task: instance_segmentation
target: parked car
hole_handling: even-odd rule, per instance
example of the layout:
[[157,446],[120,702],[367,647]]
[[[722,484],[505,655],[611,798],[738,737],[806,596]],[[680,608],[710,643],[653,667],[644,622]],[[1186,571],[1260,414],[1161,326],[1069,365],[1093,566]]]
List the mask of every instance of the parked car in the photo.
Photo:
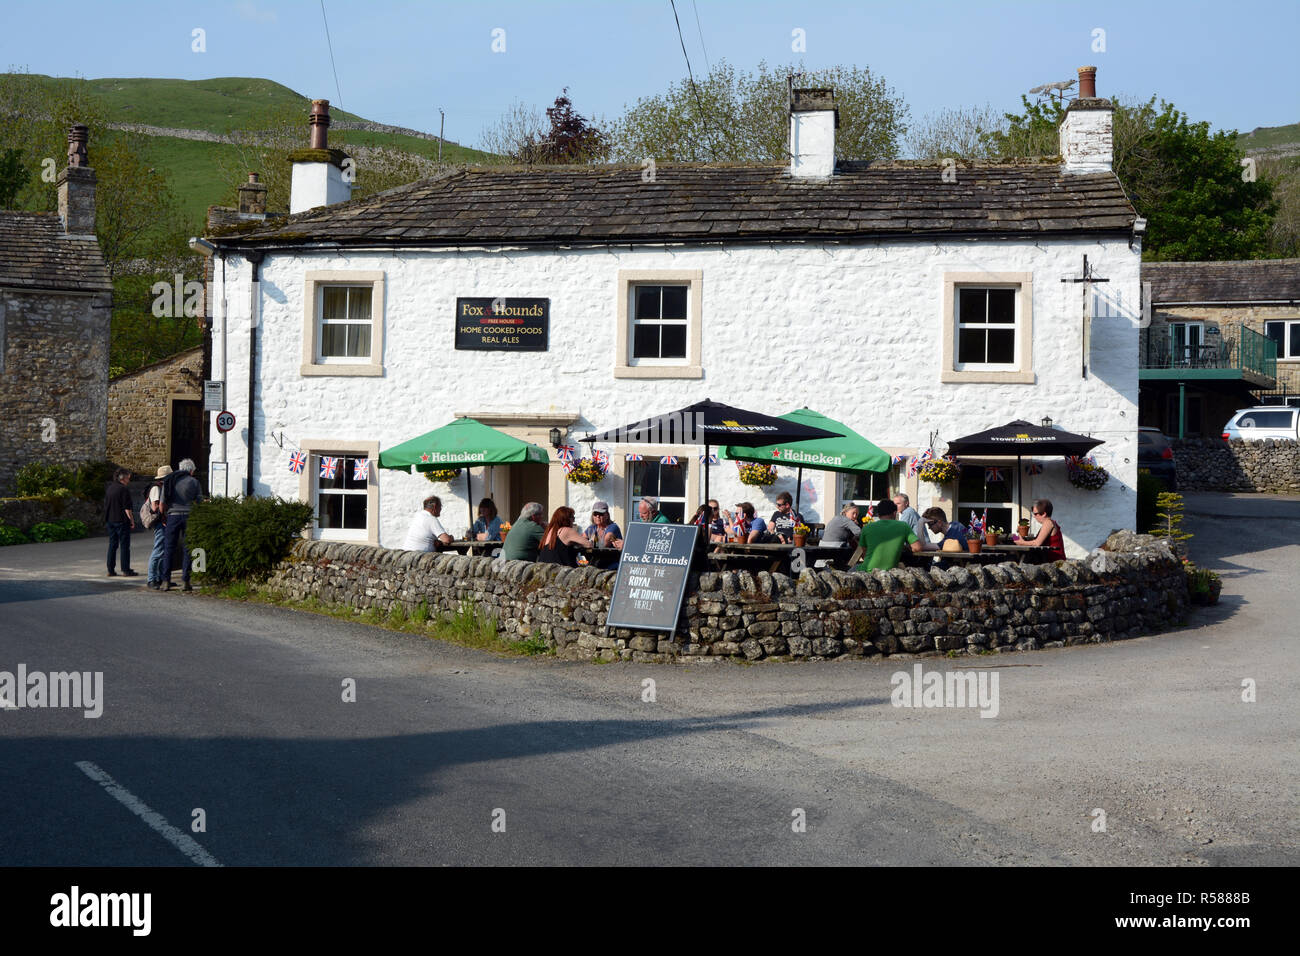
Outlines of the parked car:
[[1300,440],[1300,409],[1282,406],[1265,406],[1238,410],[1224,427],[1222,437],[1225,441],[1232,439],[1261,440],[1270,438]]
[[1176,467],[1170,439],[1155,427],[1139,427],[1138,442],[1138,469],[1147,469],[1153,477],[1163,480],[1168,491],[1177,491]]

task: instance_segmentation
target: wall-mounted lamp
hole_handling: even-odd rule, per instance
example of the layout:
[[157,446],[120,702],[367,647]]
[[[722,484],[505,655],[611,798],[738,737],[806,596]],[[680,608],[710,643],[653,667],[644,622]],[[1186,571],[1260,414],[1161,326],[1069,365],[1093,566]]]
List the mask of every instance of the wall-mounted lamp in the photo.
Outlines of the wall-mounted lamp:
[[1053,426],[1053,419],[1049,416],[1045,416],[1041,421],[1042,427],[1051,429]]
[[557,449],[560,447],[563,437],[563,432],[558,428],[554,427],[549,430],[549,437],[552,447]]

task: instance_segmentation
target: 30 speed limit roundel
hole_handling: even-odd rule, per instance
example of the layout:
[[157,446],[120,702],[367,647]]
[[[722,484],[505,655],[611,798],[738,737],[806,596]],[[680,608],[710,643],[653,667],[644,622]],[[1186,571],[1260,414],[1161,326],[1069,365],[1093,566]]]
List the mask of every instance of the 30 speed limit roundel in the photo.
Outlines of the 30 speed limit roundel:
[[230,411],[221,411],[216,418],[216,425],[219,431],[223,433],[228,432],[235,427],[235,416]]

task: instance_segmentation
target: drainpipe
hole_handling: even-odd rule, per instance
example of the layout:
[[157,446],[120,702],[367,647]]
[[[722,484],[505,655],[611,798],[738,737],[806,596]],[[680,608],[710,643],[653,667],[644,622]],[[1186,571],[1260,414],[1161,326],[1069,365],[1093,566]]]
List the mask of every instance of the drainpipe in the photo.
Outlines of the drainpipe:
[[247,250],[243,254],[252,266],[249,302],[250,322],[247,426],[248,432],[248,448],[245,497],[253,498],[254,482],[254,459],[255,451],[254,428],[254,417],[260,297],[259,293],[260,267],[265,255],[261,250]]
[[1186,407],[1185,394],[1185,382],[1179,381],[1179,413],[1178,436],[1180,440],[1185,438]]

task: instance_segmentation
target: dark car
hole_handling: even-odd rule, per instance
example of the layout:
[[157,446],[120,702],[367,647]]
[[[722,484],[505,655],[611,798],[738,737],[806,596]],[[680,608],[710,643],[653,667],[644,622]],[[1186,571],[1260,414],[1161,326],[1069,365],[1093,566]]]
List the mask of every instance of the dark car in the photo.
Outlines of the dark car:
[[1152,476],[1165,482],[1168,491],[1175,491],[1177,487],[1176,468],[1172,446],[1169,438],[1154,427],[1140,427],[1138,437],[1138,468],[1148,470]]

